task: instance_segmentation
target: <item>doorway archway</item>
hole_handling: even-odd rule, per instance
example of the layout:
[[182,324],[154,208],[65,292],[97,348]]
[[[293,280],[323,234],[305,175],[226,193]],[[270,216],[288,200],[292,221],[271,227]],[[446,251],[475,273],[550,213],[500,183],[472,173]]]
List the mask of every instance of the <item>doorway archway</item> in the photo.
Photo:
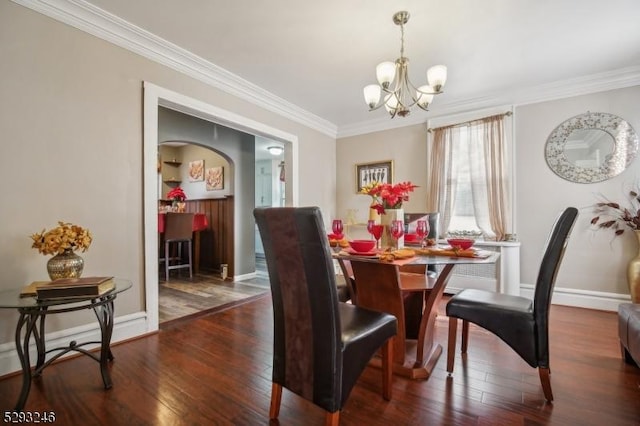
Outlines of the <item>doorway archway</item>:
[[[159,327],[158,302],[158,279],[157,256],[158,251],[157,230],[157,201],[158,197],[157,176],[158,134],[158,108],[162,106],[218,124],[247,133],[262,136],[282,142],[285,148],[285,160],[290,166],[288,171],[291,177],[285,193],[286,204],[292,206],[298,205],[298,138],[294,135],[184,95],[160,87],[148,82],[144,82],[143,152],[143,184],[144,256],[144,275],[147,322],[147,332],[156,331]],[[234,212],[234,235],[243,225],[243,208],[236,208]],[[234,258],[241,259],[243,247],[235,246],[234,251]],[[234,173],[240,173],[237,169]]]

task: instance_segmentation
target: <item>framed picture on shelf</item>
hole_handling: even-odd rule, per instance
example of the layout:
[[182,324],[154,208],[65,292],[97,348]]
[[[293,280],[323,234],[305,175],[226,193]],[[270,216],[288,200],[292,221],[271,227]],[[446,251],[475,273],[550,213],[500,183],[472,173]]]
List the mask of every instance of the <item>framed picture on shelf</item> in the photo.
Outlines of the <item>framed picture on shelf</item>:
[[356,164],[356,192],[360,192],[363,187],[373,182],[386,183],[392,184],[393,180],[393,163],[392,159],[387,161],[383,161],[371,163]]
[[224,189],[224,167],[220,166],[210,168],[206,169],[206,180],[206,191],[220,190]]
[[189,162],[189,170],[188,168],[189,176],[189,181],[192,182],[204,181],[204,160],[197,160]]

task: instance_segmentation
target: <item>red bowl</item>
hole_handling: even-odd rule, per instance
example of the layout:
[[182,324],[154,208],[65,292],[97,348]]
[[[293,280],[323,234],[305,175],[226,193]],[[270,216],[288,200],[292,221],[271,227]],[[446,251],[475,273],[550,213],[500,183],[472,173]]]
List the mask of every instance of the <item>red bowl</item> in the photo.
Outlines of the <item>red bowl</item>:
[[375,241],[373,240],[350,240],[349,243],[351,247],[355,251],[363,253],[372,251],[374,249],[375,245]]
[[473,246],[474,242],[475,241],[471,239],[467,239],[449,238],[451,239],[447,239],[447,241],[451,246],[452,247],[457,247],[463,250],[469,249],[469,248]]
[[404,237],[404,241],[407,242],[413,242],[417,241],[418,237],[418,235],[416,234],[405,234]]

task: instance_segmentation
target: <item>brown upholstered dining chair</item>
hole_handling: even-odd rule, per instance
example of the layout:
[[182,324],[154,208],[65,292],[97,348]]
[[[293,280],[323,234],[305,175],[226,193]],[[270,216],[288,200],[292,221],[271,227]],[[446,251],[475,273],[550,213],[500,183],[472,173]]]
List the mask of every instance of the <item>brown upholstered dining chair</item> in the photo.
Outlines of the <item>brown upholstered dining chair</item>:
[[458,318],[463,320],[462,339],[462,353],[466,353],[468,344],[468,323],[472,322],[498,336],[532,367],[537,368],[546,400],[551,402],[553,398],[550,381],[549,342],[548,319],[552,294],[557,274],[568,242],[569,236],[578,213],[577,208],[569,207],[557,218],[547,242],[537,278],[533,301],[524,297],[467,288],[451,298],[446,307],[446,312],[449,317],[449,326],[447,370],[450,374],[453,370]]
[[[165,280],[169,282],[169,273],[171,270],[188,268],[189,272],[189,277],[193,278],[192,255],[193,223],[194,213],[167,213],[165,225],[164,240],[164,258],[160,260],[164,262],[165,276]],[[187,244],[187,263],[182,263],[182,253],[183,243]],[[171,249],[174,245],[177,250],[175,256],[172,255]]]
[[392,338],[396,333],[396,320],[392,315],[376,312],[338,301],[334,266],[320,211],[318,207],[288,208],[256,208],[254,214],[264,248],[271,289],[274,319],[273,367],[270,419],[278,418],[283,387],[324,409],[326,424],[338,425],[340,412],[358,378],[369,361],[380,348],[382,356],[383,398],[390,401],[393,352]]

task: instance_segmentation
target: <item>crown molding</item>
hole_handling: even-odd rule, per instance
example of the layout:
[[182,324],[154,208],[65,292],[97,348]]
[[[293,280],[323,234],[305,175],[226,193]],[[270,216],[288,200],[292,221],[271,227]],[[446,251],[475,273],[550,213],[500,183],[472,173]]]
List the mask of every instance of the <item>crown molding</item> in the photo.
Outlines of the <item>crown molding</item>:
[[267,110],[271,111],[334,138],[337,134],[337,126],[329,121],[317,116],[198,56],[118,17],[82,0],[11,0],[14,2],[51,18],[64,23],[182,73]]
[[476,97],[434,106],[432,111],[425,114],[415,114],[405,118],[391,119],[385,116],[371,120],[338,126],[301,108],[218,66],[190,52],[97,7],[82,0],[11,0],[16,3],[56,20],[62,22],[196,79],[246,101],[313,129],[333,138],[341,138],[426,123],[429,119],[507,104],[517,106],[640,85],[640,65],[555,82]]
[[510,105],[517,106],[542,102],[640,85],[640,66],[632,66],[630,67],[533,86],[513,90],[505,92],[495,92],[489,95],[436,105],[432,110],[425,114],[410,115],[409,117],[391,119],[387,117],[355,123],[338,127],[338,139],[346,137],[387,130],[412,125],[425,123],[434,118],[447,116],[477,110],[499,106]]

